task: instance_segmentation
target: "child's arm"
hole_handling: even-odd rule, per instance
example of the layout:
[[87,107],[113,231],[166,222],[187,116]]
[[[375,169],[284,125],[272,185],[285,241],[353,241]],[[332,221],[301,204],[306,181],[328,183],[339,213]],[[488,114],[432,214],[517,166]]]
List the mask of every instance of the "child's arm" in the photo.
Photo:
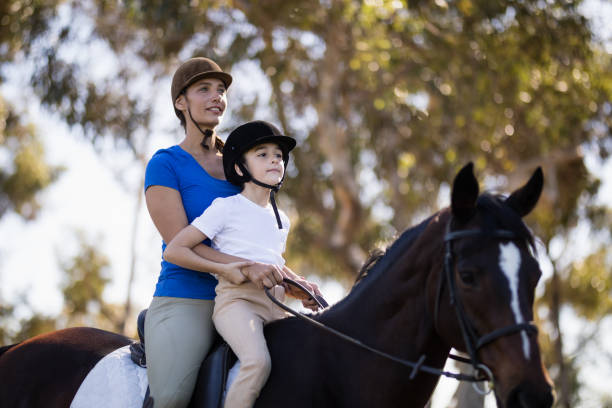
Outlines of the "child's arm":
[[228,263],[221,263],[212,261],[202,257],[192,249],[208,237],[192,225],[187,225],[168,243],[164,252],[163,256],[165,260],[172,263],[188,269],[204,272],[212,272],[235,284],[240,284],[247,280],[241,269],[253,263],[248,261],[243,261]]

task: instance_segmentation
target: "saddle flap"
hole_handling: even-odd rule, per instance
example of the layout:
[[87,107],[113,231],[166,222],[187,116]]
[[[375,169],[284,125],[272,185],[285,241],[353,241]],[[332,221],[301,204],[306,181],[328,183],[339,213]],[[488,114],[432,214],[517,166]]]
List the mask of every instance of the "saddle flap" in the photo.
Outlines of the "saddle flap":
[[199,371],[195,390],[188,408],[222,408],[223,396],[227,381],[229,369],[233,366],[237,359],[228,344],[223,341],[219,341],[215,345],[202,364]]

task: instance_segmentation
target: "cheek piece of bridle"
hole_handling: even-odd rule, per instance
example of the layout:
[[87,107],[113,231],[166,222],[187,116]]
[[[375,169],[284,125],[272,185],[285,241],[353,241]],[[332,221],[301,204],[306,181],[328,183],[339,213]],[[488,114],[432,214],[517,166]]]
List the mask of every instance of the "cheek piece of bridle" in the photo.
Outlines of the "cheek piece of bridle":
[[[479,336],[473,324],[465,311],[460,293],[457,289],[454,270],[455,262],[452,247],[453,241],[464,238],[482,237],[501,240],[521,240],[513,231],[499,229],[490,231],[471,229],[451,231],[452,217],[447,225],[445,237],[445,248],[443,277],[439,278],[434,313],[434,324],[439,334],[438,317],[442,292],[445,281],[448,286],[450,305],[454,308],[469,359],[450,354],[450,358],[472,365],[478,378],[483,378],[493,385],[494,379],[490,369],[478,359],[478,351],[483,347],[499,338],[524,331],[535,335],[538,331],[537,326],[530,322],[511,325],[496,329],[485,335]],[[483,394],[490,392],[479,388],[474,384],[476,391]]]
[[[439,280],[437,291],[434,316],[434,326],[439,334],[437,325],[439,306],[445,281],[449,288],[449,296],[450,304],[454,307],[462,334],[470,359],[449,354],[449,357],[458,361],[470,364],[474,367],[475,375],[448,372],[424,364],[427,356],[423,355],[416,362],[405,360],[369,346],[354,338],[336,330],[290,308],[279,301],[270,293],[269,288],[265,288],[265,293],[275,304],[303,321],[338,337],[361,348],[402,365],[411,368],[410,380],[414,379],[419,372],[423,372],[439,376],[440,375],[462,381],[472,382],[476,391],[482,394],[487,394],[493,389],[494,378],[490,369],[480,361],[477,355],[478,350],[498,338],[516,333],[524,330],[530,333],[537,333],[537,327],[532,323],[524,323],[503,327],[479,338],[473,324],[470,321],[465,311],[456,287],[454,276],[454,264],[452,248],[452,241],[463,238],[482,236],[503,240],[520,240],[515,234],[508,230],[496,230],[489,232],[481,230],[462,230],[450,231],[451,219],[447,225],[445,237],[445,255],[443,275]],[[325,301],[302,286],[288,279],[283,281],[297,287],[315,299],[321,308],[327,307]],[[491,385],[488,390],[479,388],[476,384],[479,382],[487,382]]]

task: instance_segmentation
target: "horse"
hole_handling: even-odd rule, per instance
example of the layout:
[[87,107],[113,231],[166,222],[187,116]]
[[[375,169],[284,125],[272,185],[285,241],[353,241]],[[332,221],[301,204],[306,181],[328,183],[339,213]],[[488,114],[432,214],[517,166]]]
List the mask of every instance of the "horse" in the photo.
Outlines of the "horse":
[[[450,206],[435,213],[417,225],[404,231],[386,250],[370,262],[346,297],[327,309],[307,316],[313,325],[293,316],[266,325],[265,334],[272,359],[272,372],[254,407],[291,407],[295,408],[326,407],[422,407],[426,405],[439,379],[451,348],[467,353],[480,378],[491,381],[499,408],[549,408],[555,399],[552,383],[542,363],[536,329],[532,322],[535,287],[541,274],[534,252],[534,237],[522,220],[535,206],[542,191],[543,175],[539,167],[527,183],[508,196],[480,193],[471,162],[460,170],[453,181]],[[0,403],[1,407],[67,407],[89,369],[104,355],[131,342],[127,337],[91,328],[71,328],[41,335],[18,344],[0,349]]]

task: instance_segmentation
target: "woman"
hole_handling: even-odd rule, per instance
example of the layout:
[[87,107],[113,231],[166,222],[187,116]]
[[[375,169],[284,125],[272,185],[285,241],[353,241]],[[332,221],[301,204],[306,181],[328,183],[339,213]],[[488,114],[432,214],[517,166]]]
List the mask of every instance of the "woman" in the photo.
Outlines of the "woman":
[[[185,130],[185,137],[179,144],[156,152],[148,164],[145,179],[145,198],[150,215],[163,240],[162,252],[175,235],[208,207],[215,198],[237,194],[240,189],[225,180],[221,150],[224,144],[214,132],[226,109],[226,92],[233,79],[212,60],[200,57],[188,60],[178,68],[173,77],[171,92],[175,112]],[[179,267],[162,259],[161,271],[145,323],[146,350],[150,390],[156,408],[173,407],[186,407],[190,401],[200,365],[212,344],[214,333],[212,318],[216,280],[212,275]],[[282,282],[282,273],[274,266],[251,262],[235,264],[247,279],[262,287],[270,287]],[[199,255],[216,262],[230,263],[244,260],[212,250],[208,241],[194,248]]]

